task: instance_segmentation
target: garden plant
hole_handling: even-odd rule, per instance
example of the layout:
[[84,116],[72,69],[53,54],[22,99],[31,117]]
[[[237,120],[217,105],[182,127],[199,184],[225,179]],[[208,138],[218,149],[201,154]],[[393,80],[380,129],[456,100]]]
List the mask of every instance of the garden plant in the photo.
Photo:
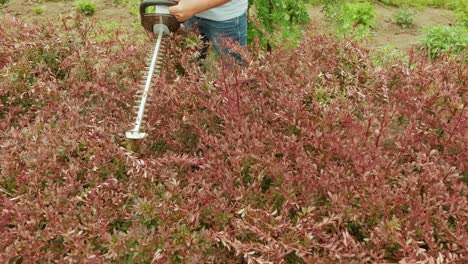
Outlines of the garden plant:
[[77,10],[85,15],[89,16],[93,15],[96,11],[96,6],[93,0],[76,0],[75,4],[77,8]]
[[351,38],[358,40],[367,37],[375,26],[377,14],[374,9],[373,5],[369,2],[360,2],[340,0],[326,0],[322,10],[327,19],[330,23],[335,25],[337,34],[340,38]]
[[249,38],[250,42],[256,38],[262,46],[268,48],[280,46],[295,46],[302,35],[302,26],[309,22],[309,17],[307,10],[308,0],[282,0],[274,1],[252,0],[249,3],[250,9]]
[[409,28],[414,27],[414,18],[415,14],[410,10],[406,8],[401,8],[395,15],[395,23],[399,26],[403,28]]
[[44,13],[44,7],[40,5],[36,5],[34,8],[34,13],[40,15]]
[[0,170],[0,263],[90,262],[95,263],[404,263],[462,263],[467,254],[467,206],[468,184],[466,140],[467,123],[466,96],[468,69],[457,57],[441,56],[430,60],[425,52],[411,51],[405,60],[396,59],[375,64],[369,51],[352,42],[338,40],[305,30],[297,48],[251,49],[244,68],[213,62],[219,74],[210,81],[199,80],[204,71],[196,60],[197,46],[188,44],[185,33],[173,35],[168,47],[169,55],[148,113],[148,135],[137,154],[126,150],[124,134],[134,115],[131,108],[150,36],[140,36],[145,41],[137,41],[123,30],[106,31],[106,38],[99,37],[103,28],[83,16],[67,16],[58,27],[38,27],[7,15],[0,18]]
[[465,54],[466,61],[468,62],[468,55],[466,55],[468,44],[468,28],[461,26],[434,26],[426,29],[426,33],[421,41],[423,46],[428,52],[429,56],[432,58],[436,58],[444,54],[450,53],[451,55]]

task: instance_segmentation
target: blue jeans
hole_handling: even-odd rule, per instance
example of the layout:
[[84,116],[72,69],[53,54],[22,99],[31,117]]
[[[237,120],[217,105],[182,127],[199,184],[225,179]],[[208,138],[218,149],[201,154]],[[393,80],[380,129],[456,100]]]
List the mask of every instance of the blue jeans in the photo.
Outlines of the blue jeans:
[[209,45],[212,44],[218,54],[226,54],[234,58],[241,63],[242,60],[241,55],[235,52],[231,51],[227,48],[223,47],[223,41],[230,39],[244,48],[247,44],[247,14],[245,13],[238,17],[223,21],[215,21],[198,17],[192,17],[184,23],[185,27],[192,30],[195,29],[200,33],[205,44],[201,52],[202,59],[206,57]]

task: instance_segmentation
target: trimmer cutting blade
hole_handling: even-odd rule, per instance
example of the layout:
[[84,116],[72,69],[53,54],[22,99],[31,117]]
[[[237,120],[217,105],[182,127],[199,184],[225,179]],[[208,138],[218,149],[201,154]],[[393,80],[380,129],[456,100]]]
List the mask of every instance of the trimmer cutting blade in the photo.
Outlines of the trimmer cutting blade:
[[176,31],[180,25],[178,21],[169,13],[169,7],[177,4],[176,2],[164,0],[143,0],[140,5],[140,14],[142,26],[147,30],[157,35],[156,41],[153,52],[147,59],[147,65],[145,68],[145,72],[142,77],[142,90],[138,91],[137,96],[137,104],[134,108],[136,109],[136,117],[133,129],[126,132],[126,138],[136,140],[143,139],[146,135],[146,133],[142,132],[142,128],[145,111],[145,107],[148,100],[151,84],[154,75],[159,75],[163,60],[161,59],[165,53],[165,47],[163,39],[164,34]]

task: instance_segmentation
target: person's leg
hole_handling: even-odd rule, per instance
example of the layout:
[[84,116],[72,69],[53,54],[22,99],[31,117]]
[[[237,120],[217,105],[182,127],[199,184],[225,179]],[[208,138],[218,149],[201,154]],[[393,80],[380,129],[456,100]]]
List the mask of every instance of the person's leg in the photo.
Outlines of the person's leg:
[[244,14],[238,17],[224,21],[214,21],[206,19],[200,19],[198,26],[200,32],[205,36],[207,41],[213,43],[215,50],[221,55],[225,54],[231,56],[241,63],[242,59],[240,54],[236,52],[231,51],[229,48],[225,47],[226,41],[232,41],[239,44],[240,46],[245,47],[247,44],[247,16],[245,12]]
[[196,29],[198,27],[197,24],[200,19],[194,16],[189,19],[181,24],[181,28],[188,29],[186,30],[192,31]]

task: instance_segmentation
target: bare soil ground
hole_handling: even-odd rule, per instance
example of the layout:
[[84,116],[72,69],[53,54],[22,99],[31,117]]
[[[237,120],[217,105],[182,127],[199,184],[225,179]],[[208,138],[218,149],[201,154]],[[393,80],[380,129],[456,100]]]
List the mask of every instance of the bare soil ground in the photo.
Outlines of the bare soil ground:
[[432,8],[427,8],[418,10],[416,9],[411,10],[415,13],[414,21],[415,25],[413,28],[403,29],[394,22],[394,15],[398,12],[398,8],[380,5],[376,5],[376,10],[379,16],[378,23],[375,34],[370,40],[369,43],[371,47],[379,47],[388,45],[403,49],[408,49],[416,46],[423,33],[425,27],[437,25],[451,25],[456,23],[454,16],[453,11],[444,9]]
[[[414,20],[414,28],[403,29],[394,22],[394,17],[400,8],[382,5],[376,5],[375,7],[378,15],[377,19],[378,23],[371,37],[367,40],[366,45],[371,49],[389,46],[404,50],[417,46],[418,42],[422,35],[425,27],[436,25],[451,25],[455,23],[455,19],[453,11],[444,9],[434,8],[414,9],[410,10],[415,13]],[[321,12],[322,6],[315,6],[310,9],[310,13],[313,23],[316,23],[318,29],[322,32],[329,32],[330,28],[325,20],[324,14]]]

